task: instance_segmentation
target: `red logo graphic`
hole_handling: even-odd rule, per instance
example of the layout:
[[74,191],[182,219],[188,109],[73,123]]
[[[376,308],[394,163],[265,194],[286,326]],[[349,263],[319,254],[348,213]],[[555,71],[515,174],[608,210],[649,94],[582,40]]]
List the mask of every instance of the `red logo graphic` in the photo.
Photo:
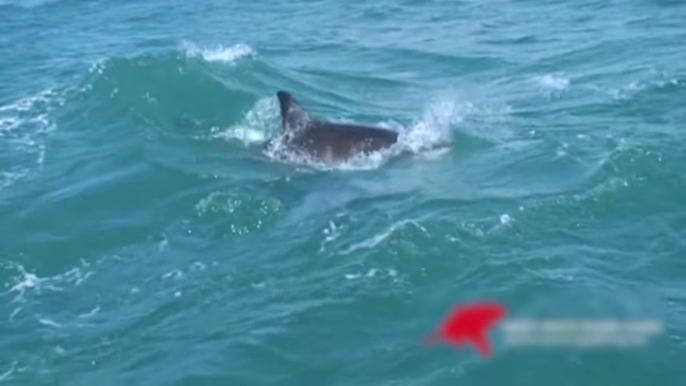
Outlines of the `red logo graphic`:
[[479,302],[456,307],[443,323],[440,329],[427,338],[427,343],[434,343],[442,340],[453,344],[459,347],[465,344],[471,344],[478,350],[482,357],[490,357],[492,353],[492,348],[488,336],[491,329],[507,315],[507,309],[501,304],[493,302]]

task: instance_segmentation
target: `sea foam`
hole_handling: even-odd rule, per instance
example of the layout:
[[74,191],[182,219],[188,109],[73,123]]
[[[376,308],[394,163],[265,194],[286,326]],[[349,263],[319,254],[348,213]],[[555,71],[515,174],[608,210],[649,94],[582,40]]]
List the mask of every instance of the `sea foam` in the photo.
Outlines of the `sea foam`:
[[181,48],[188,57],[200,57],[204,60],[210,62],[221,62],[233,64],[235,61],[243,57],[255,55],[254,50],[248,45],[241,43],[235,44],[229,47],[225,47],[221,44],[213,47],[202,47],[191,41],[183,41],[181,44]]

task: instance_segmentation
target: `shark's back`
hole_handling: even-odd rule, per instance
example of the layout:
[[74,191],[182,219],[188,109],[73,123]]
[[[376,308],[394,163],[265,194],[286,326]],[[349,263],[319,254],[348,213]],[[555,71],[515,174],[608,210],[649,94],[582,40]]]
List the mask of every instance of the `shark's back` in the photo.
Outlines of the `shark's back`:
[[277,94],[280,103],[283,128],[289,138],[288,143],[294,150],[303,151],[316,158],[328,162],[343,160],[361,153],[368,153],[392,146],[398,139],[398,133],[393,131],[375,127],[371,127],[352,124],[326,122],[313,119],[300,107],[290,94],[281,91]]

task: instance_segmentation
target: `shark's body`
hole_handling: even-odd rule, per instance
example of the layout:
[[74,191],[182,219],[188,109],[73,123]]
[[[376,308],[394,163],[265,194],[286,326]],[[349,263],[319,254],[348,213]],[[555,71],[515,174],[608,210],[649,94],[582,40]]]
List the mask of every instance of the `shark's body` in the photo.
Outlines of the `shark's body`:
[[398,133],[393,131],[375,127],[370,127],[351,124],[343,124],[320,121],[311,118],[302,108],[289,93],[280,90],[277,94],[280,106],[283,130],[285,135],[284,143],[288,149],[304,153],[320,161],[328,163],[342,161],[359,154],[365,154],[389,147],[396,143],[398,139]]

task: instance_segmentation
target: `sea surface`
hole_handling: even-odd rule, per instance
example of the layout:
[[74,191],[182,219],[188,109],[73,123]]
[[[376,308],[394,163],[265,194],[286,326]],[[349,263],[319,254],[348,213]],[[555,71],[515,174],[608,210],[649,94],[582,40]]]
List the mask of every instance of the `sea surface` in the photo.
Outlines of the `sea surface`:
[[[222,1],[0,0],[0,384],[34,385],[686,385],[686,2],[681,0],[536,0]],[[470,346],[422,343],[454,306],[483,300],[505,303],[509,317],[651,319],[661,322],[662,331],[641,347],[513,347],[506,344],[502,328],[492,330],[493,356],[485,359]],[[395,149],[331,165],[280,156],[265,149],[264,142],[282,135],[276,91],[288,90],[314,118],[387,127],[402,133]]]

